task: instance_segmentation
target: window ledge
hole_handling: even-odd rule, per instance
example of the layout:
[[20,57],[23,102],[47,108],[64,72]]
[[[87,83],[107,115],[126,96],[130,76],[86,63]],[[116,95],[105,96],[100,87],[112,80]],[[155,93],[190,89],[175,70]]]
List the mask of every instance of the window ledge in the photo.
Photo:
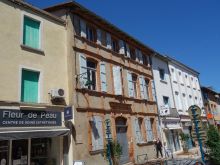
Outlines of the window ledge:
[[43,50],[34,48],[21,44],[22,45],[20,45],[23,50],[29,51],[35,53],[42,54],[40,55],[45,55],[44,51]]
[[175,80],[172,81],[175,83],[177,83],[177,81]]
[[104,152],[104,149],[100,149],[102,150],[94,150],[93,152],[93,150],[89,152],[92,156],[93,155],[99,154]]
[[162,79],[159,81],[165,84],[168,84],[166,80],[162,80]]
[[136,144],[139,146],[144,146],[151,145],[155,142],[152,141],[148,141],[150,142],[142,142]]

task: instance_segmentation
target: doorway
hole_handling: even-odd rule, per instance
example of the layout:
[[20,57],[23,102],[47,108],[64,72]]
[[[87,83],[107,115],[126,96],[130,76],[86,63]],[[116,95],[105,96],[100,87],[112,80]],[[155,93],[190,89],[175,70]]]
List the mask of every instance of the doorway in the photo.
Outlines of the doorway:
[[128,163],[129,161],[129,154],[128,147],[127,130],[127,120],[125,118],[119,117],[117,117],[115,123],[116,121],[116,131],[117,139],[118,143],[122,146],[122,154],[120,160],[120,164]]

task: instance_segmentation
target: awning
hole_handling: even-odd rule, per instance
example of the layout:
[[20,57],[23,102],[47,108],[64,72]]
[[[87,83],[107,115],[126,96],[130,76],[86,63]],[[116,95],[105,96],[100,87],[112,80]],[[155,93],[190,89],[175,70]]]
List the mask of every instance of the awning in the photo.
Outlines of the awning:
[[53,127],[41,128],[43,127],[35,128],[16,128],[12,127],[14,128],[2,129],[0,129],[0,140],[16,140],[20,139],[37,138],[54,137],[60,136],[64,136],[69,134],[70,131],[71,130],[65,127]]

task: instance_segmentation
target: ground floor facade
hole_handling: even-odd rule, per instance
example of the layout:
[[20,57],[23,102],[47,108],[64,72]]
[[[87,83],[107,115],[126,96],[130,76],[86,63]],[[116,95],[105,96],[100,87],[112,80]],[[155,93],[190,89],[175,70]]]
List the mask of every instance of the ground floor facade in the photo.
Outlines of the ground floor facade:
[[64,123],[63,114],[64,107],[58,106],[52,106],[35,104],[31,104],[9,103],[5,104],[1,102],[0,109],[0,164],[3,165],[64,165],[64,148],[68,147],[64,145],[64,137],[70,134],[70,128],[65,127]]

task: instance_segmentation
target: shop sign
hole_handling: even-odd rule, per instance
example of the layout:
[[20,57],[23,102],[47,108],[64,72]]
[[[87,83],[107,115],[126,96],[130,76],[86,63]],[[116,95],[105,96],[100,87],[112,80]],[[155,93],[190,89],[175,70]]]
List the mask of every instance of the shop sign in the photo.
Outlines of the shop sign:
[[3,127],[32,127],[51,126],[61,126],[61,112],[47,111],[41,111],[23,110],[0,110],[0,126]]
[[165,116],[170,115],[170,109],[168,105],[164,105],[160,106],[160,114],[161,116]]
[[73,116],[72,107],[65,107],[64,110],[64,117],[65,121],[73,119]]

